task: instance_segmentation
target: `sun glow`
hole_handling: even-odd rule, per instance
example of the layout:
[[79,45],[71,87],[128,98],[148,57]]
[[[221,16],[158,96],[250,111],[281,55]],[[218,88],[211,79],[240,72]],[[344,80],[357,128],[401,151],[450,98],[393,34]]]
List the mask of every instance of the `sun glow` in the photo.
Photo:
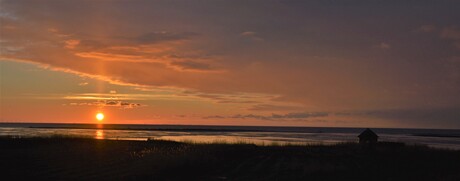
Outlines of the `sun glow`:
[[96,118],[98,121],[102,121],[104,118],[105,117],[103,113],[98,113],[96,114]]

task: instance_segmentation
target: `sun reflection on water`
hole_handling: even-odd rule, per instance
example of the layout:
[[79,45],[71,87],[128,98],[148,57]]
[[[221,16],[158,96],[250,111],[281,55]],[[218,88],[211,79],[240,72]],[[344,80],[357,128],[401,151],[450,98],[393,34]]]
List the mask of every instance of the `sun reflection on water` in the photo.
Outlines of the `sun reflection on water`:
[[96,130],[96,134],[95,138],[98,139],[104,139],[104,134],[103,130]]

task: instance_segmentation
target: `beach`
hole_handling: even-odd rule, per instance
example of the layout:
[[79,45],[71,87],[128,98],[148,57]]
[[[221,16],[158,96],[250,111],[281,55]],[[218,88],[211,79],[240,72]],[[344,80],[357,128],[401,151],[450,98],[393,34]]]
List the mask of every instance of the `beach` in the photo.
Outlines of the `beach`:
[[6,180],[34,179],[61,180],[456,180],[460,179],[460,151],[444,149],[436,149],[425,146],[408,146],[402,143],[380,142],[371,148],[355,143],[344,143],[332,145],[271,145],[259,146],[242,142],[229,144],[225,143],[200,144],[158,140],[140,141],[112,140],[102,140],[61,136],[22,138],[0,137],[0,168],[2,176]]

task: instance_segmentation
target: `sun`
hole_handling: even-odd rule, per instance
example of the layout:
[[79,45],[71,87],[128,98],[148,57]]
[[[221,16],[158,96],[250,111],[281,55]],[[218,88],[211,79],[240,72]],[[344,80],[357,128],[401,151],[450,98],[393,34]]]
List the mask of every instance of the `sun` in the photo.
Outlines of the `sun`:
[[96,118],[98,121],[102,121],[104,118],[104,114],[102,113],[97,113],[96,116]]

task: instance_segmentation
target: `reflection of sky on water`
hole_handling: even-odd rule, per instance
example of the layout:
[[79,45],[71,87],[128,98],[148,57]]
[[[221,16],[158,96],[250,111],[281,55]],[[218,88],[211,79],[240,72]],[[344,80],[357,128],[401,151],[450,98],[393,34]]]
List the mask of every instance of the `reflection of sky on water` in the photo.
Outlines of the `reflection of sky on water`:
[[[260,145],[283,144],[331,144],[343,142],[357,142],[357,134],[353,133],[304,133],[282,132],[223,132],[215,131],[209,132],[189,131],[155,131],[133,130],[113,130],[91,129],[59,129],[55,128],[51,129],[43,128],[22,128],[0,127],[0,136],[18,136],[25,137],[46,136],[61,135],[85,137],[100,139],[135,140],[146,140],[150,138],[201,143],[252,143]],[[436,147],[457,149],[460,150],[460,138],[450,137],[430,137],[414,136],[403,134],[380,134],[380,141],[387,141],[402,142],[410,144],[422,144]]]

